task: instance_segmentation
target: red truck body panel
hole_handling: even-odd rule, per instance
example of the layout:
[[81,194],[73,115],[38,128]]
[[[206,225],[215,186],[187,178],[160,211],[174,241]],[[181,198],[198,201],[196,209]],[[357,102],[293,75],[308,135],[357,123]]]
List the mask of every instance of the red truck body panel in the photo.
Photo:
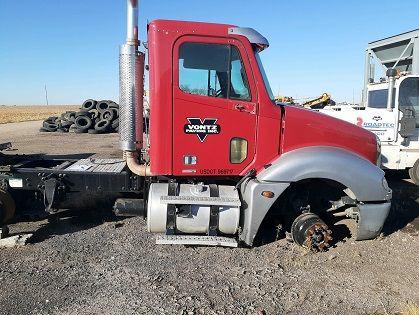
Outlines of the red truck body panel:
[[[251,44],[246,37],[227,33],[231,25],[176,21],[156,20],[149,24],[148,34],[150,107],[150,148],[151,172],[156,175],[191,176],[241,176],[251,169],[260,170],[281,154],[301,147],[322,145],[340,147],[356,153],[373,162],[376,154],[375,137],[365,130],[321,114],[292,107],[285,107],[274,104],[270,99]],[[238,49],[248,81],[251,96],[249,100],[237,100],[190,94],[182,91],[179,85],[179,47],[184,43],[205,43],[231,45]],[[240,164],[230,163],[230,141],[237,136],[248,141],[247,156]],[[195,127],[191,122],[200,125],[212,124],[210,128],[217,129],[215,134],[209,134],[203,139],[196,134],[188,134],[185,129]],[[185,157],[196,157],[196,164],[185,163]]]
[[345,149],[362,157],[370,161],[375,164],[377,157],[377,146],[375,134],[344,121],[307,109],[291,106],[285,106],[284,131],[281,142],[281,153],[285,153],[299,148],[311,146],[331,146]]

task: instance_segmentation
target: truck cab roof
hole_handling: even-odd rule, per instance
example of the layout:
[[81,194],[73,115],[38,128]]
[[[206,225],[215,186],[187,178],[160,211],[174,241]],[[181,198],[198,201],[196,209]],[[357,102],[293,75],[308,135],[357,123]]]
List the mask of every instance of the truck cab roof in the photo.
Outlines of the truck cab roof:
[[257,31],[252,28],[235,26],[230,24],[224,24],[201,22],[171,20],[170,20],[155,20],[148,24],[148,29],[151,28],[159,32],[163,32],[168,35],[172,33],[178,36],[181,34],[197,34],[201,35],[227,37],[243,36],[247,38],[252,45],[257,45],[258,49],[262,50],[269,46],[269,43],[267,39]]

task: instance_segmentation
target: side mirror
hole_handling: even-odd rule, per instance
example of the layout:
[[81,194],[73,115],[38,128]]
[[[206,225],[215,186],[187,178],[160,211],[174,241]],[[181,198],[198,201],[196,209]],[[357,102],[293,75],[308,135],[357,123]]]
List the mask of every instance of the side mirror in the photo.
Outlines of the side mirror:
[[406,107],[406,108],[401,109],[403,116],[400,120],[400,127],[399,134],[404,138],[406,138],[414,135],[416,126],[416,122],[415,111],[413,108]]

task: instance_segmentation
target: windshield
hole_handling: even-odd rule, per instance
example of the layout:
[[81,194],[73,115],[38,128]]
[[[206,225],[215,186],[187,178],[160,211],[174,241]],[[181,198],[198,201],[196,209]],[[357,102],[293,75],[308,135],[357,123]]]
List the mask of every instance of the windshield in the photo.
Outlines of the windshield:
[[263,78],[265,87],[271,100],[274,102],[275,100],[271,87],[268,80],[262,63],[258,52],[255,52],[256,59],[261,73]]

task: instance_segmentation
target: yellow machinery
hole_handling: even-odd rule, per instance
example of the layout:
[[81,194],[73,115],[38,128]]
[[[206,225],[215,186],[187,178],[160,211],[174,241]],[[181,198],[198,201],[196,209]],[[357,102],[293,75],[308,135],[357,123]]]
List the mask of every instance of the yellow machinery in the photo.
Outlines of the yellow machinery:
[[316,109],[322,108],[327,105],[330,101],[331,99],[331,95],[326,93],[323,93],[320,97],[310,100],[307,101],[302,104],[302,106],[307,108]]
[[281,103],[294,104],[294,100],[293,97],[283,96],[277,96],[276,98],[275,96],[275,101],[279,103]]

